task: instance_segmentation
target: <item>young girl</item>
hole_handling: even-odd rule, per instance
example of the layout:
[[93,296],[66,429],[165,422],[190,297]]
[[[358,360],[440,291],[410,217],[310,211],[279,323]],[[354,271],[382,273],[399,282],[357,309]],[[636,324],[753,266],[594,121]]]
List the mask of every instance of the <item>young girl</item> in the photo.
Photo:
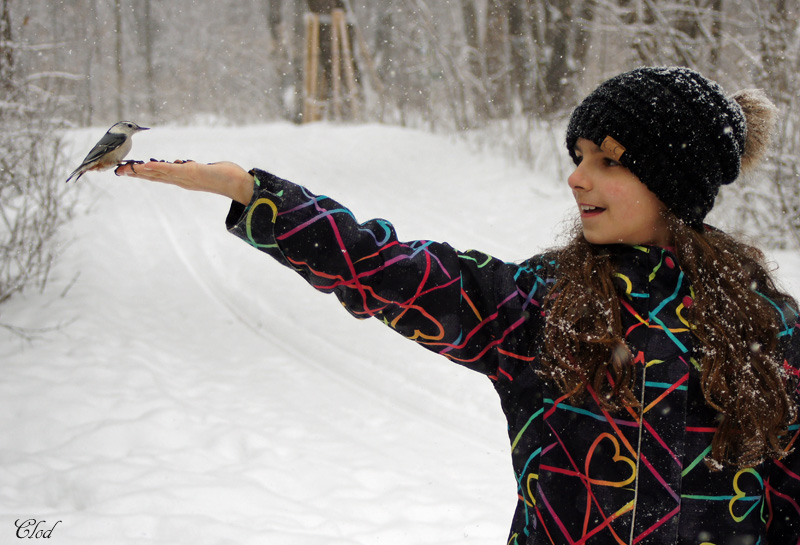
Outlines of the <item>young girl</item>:
[[294,270],[320,291],[335,293],[353,317],[374,317],[422,346],[490,377],[506,415],[519,500],[509,536],[509,544],[800,544],[800,458],[796,451],[800,336],[796,301],[775,286],[760,252],[703,223],[722,184],[730,183],[762,157],[774,119],[775,107],[758,91],[743,91],[729,99],[715,82],[685,68],[642,68],[608,79],[574,110],[567,131],[567,149],[577,166],[568,181],[580,212],[580,223],[568,245],[516,265],[473,250],[465,252],[431,241],[399,242],[391,224],[381,218],[359,224],[348,209],[331,199],[258,169],[247,172],[234,164],[160,163],[120,167],[119,173],[225,195],[234,199],[226,222],[230,232]]

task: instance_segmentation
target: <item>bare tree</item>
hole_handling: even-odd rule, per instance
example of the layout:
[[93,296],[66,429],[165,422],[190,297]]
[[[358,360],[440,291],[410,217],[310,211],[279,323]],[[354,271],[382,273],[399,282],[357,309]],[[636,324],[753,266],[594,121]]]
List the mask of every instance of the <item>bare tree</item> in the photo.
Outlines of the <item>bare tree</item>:
[[[283,12],[284,0],[267,0],[267,24],[270,39],[269,48],[274,57],[273,69],[281,89],[294,91],[291,96],[301,96],[302,92],[302,64],[294,53],[292,46],[292,21],[285,18]],[[301,111],[298,101],[289,102],[282,92],[277,98],[282,117],[289,119],[297,119]]]
[[92,124],[95,111],[93,96],[92,76],[95,69],[95,60],[98,56],[99,52],[99,25],[96,0],[89,0],[86,12],[87,19],[90,21],[91,29],[90,35],[95,39],[91,40],[86,52],[84,69],[83,90],[84,101],[82,105],[85,115],[79,121],[86,125]]
[[121,0],[114,0],[114,14],[115,62],[116,84],[116,93],[115,97],[116,109],[116,118],[120,120],[124,118],[124,99],[126,92],[124,81],[123,58],[123,42],[122,5]]
[[[71,123],[108,123],[124,116],[155,115],[152,121],[204,119],[206,114],[232,121],[296,119],[301,108],[304,13],[311,9],[326,11],[333,6],[356,7],[361,22],[355,55],[363,69],[369,52],[372,63],[362,79],[366,119],[421,127],[499,131],[516,146],[532,148],[518,157],[535,156],[530,130],[538,123],[562,119],[585,91],[610,75],[640,64],[679,64],[696,68],[731,88],[750,85],[767,88],[782,112],[778,147],[770,162],[770,188],[760,193],[782,212],[777,220],[762,214],[759,228],[774,233],[798,223],[798,155],[800,40],[797,25],[800,0],[525,0],[375,0],[357,3],[346,0],[219,0],[215,2],[131,0],[78,0],[54,4],[53,0],[0,1],[0,90],[9,91],[11,69],[21,81],[34,76],[42,93],[71,99],[63,110]],[[26,23],[13,27],[10,10]],[[47,44],[30,45],[38,36],[47,36]],[[381,84],[366,85],[373,73]]]
[[467,81],[465,82],[469,95],[468,99],[472,104],[478,123],[489,117],[489,109],[486,89],[484,83],[484,64],[482,60],[481,47],[478,18],[475,0],[461,0],[461,13],[463,22],[466,51],[466,63],[465,72]]
[[0,0],[0,69],[3,97],[0,101],[0,165],[0,304],[30,285],[44,286],[55,252],[53,239],[58,229],[70,215],[69,199],[63,196],[63,183],[58,183],[61,172],[61,146],[57,135],[57,98],[30,82],[38,79],[29,77],[27,81],[17,77],[15,50],[28,46],[15,39],[12,33],[12,12],[9,0]]
[[532,82],[529,58],[532,49],[525,29],[530,25],[526,23],[522,0],[509,0],[507,7],[507,16],[509,47],[509,82],[512,96],[519,98],[524,112],[530,113],[532,106]]
[[146,88],[146,100],[150,117],[154,118],[157,114],[154,57],[155,23],[152,13],[151,4],[151,0],[143,0],[142,20],[143,32],[143,49],[145,65],[145,71],[144,75]]
[[0,0],[0,85],[5,93],[12,91],[12,83],[11,78],[14,67],[14,58],[11,27],[10,0]]
[[633,63],[644,65],[659,65],[676,64],[698,68],[710,76],[716,70],[722,44],[721,35],[721,20],[722,0],[676,0],[672,2],[659,2],[651,0],[597,0],[601,12],[607,14],[604,31],[616,34],[619,46],[623,45],[634,53]]
[[505,118],[511,113],[510,80],[510,65],[508,23],[506,4],[503,0],[488,0],[486,16],[486,26],[484,46],[485,56],[485,80],[490,118]]
[[769,228],[788,234],[800,248],[800,131],[800,102],[797,91],[800,80],[798,73],[800,61],[797,12],[798,2],[790,0],[779,0],[775,1],[755,0],[763,30],[760,36],[760,50],[762,62],[758,67],[757,82],[770,93],[778,105],[780,117],[773,158],[770,164],[769,179],[773,188],[773,194],[780,214],[771,216],[775,220]]
[[531,87],[526,110],[546,116],[557,114],[574,103],[576,90],[580,81],[588,50],[588,25],[593,19],[594,3],[589,0],[528,0],[524,12],[531,34]]

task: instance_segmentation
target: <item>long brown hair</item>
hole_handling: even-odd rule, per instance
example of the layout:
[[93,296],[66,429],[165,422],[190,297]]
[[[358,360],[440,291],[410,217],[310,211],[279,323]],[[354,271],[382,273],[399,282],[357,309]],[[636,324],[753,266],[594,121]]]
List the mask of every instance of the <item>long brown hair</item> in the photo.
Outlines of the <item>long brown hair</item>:
[[[797,308],[797,302],[775,285],[761,251],[715,229],[697,232],[670,215],[668,219],[680,265],[694,292],[694,303],[685,313],[694,333],[696,356],[700,363],[702,390],[707,404],[721,413],[722,418],[713,439],[709,466],[719,468],[722,463],[743,467],[756,465],[766,458],[783,458],[788,427],[797,418],[797,406],[789,391],[783,370],[778,335],[786,327],[776,306]],[[571,243],[554,251],[559,276],[543,306],[547,315],[542,352],[542,373],[556,382],[562,391],[575,401],[582,398],[590,384],[604,410],[641,406],[633,392],[636,370],[631,352],[624,340],[618,294],[613,283],[614,264],[608,248],[587,243],[577,223]]]

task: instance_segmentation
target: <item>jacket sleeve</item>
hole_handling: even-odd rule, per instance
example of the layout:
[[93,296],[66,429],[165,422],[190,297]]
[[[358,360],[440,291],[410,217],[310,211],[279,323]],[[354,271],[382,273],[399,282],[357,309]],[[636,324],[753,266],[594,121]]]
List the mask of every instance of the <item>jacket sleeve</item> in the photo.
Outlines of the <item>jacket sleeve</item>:
[[[783,544],[800,545],[800,426],[797,421],[789,429],[790,441],[789,445],[790,453],[785,459],[774,462],[775,466],[766,485],[768,514],[767,525],[769,544]],[[796,320],[795,327],[785,330],[791,337],[784,364],[789,383],[799,404],[800,402],[800,320]]]
[[230,232],[294,270],[319,291],[336,295],[348,311],[357,318],[375,317],[404,336],[458,363],[491,376],[497,373],[499,356],[530,360],[535,328],[521,326],[533,317],[536,322],[542,316],[533,292],[544,282],[530,282],[532,266],[508,263],[476,251],[459,252],[448,245],[424,240],[399,242],[392,224],[379,218],[359,224],[349,210],[330,198],[313,194],[307,189],[260,170],[253,170],[256,185],[253,198],[247,206],[233,203],[225,224]]

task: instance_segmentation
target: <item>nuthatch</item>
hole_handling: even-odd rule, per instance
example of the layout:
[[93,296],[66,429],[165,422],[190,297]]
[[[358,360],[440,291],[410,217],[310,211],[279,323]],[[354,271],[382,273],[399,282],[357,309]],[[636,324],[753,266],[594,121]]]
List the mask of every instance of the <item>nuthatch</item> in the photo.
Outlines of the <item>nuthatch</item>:
[[72,172],[66,181],[68,182],[77,175],[76,181],[86,172],[92,170],[106,170],[119,165],[132,148],[132,135],[140,131],[147,130],[149,128],[139,126],[135,123],[128,121],[121,121],[112,126],[88,154],[78,168]]

